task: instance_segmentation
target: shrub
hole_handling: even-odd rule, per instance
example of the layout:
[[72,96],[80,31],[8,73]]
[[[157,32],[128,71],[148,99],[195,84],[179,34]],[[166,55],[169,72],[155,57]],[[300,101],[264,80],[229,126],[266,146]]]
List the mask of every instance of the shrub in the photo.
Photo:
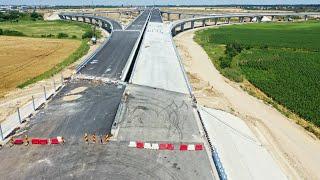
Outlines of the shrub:
[[220,67],[223,69],[229,67],[230,67],[232,59],[231,57],[227,56],[225,57],[220,57],[219,59],[220,63]]
[[0,29],[0,35],[3,35],[3,31],[4,30]]
[[76,35],[72,35],[72,37],[73,39],[77,39],[77,36]]
[[13,30],[3,30],[3,35],[10,36],[24,36],[26,35],[21,32]]
[[69,37],[68,34],[64,33],[58,33],[57,38],[65,38]]
[[82,39],[91,38],[93,36],[93,32],[91,31],[87,31],[82,35]]
[[239,70],[232,68],[226,68],[221,71],[223,75],[232,80],[236,82],[242,82],[243,80],[243,76]]

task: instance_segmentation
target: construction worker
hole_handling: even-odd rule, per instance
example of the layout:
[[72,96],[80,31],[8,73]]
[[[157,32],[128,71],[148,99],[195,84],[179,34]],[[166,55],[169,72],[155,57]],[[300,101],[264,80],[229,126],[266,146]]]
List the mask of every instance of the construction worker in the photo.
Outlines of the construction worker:
[[25,135],[25,146],[28,146],[29,144],[29,140],[28,135]]
[[12,147],[14,144],[14,139],[15,138],[11,137],[9,146]]
[[84,140],[87,144],[89,142],[88,135],[86,132],[84,135]]
[[105,143],[108,143],[109,141],[109,137],[108,133],[105,137]]
[[65,140],[63,136],[61,137],[62,143],[63,144],[65,144]]
[[96,143],[96,135],[94,134],[93,133],[92,138],[93,143]]

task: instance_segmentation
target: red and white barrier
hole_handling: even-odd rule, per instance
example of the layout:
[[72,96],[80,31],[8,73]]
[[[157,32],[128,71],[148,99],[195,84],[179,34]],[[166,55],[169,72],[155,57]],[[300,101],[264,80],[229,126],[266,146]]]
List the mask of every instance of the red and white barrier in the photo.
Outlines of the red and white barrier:
[[24,143],[23,139],[15,139],[13,142],[13,144],[18,145],[20,145]]
[[189,151],[200,151],[204,149],[203,144],[180,144],[178,147],[180,148],[175,148],[175,145],[170,143],[159,143],[161,144],[155,143],[145,143],[141,141],[130,141],[128,147],[136,148],[141,149],[161,150],[172,150]]
[[48,139],[40,138],[32,138],[31,140],[31,144],[44,145],[52,144],[54,145],[63,143],[63,138],[58,136],[58,137]]

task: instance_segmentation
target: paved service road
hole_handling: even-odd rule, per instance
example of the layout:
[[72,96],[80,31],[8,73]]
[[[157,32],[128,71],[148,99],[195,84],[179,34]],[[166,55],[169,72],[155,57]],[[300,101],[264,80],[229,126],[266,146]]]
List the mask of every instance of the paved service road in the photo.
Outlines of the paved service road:
[[146,10],[132,22],[133,23],[129,25],[126,29],[127,30],[142,30],[143,27],[146,21],[147,20],[150,13],[150,10],[146,9],[148,10]]
[[77,142],[81,140],[84,133],[95,133],[98,135],[104,135],[110,132],[124,89],[124,86],[90,82],[83,80],[74,80],[62,89],[62,90],[58,95],[54,97],[52,101],[48,103],[47,107],[39,111],[30,121],[30,126],[27,127],[28,131],[26,133],[31,137],[47,138],[59,136],[64,136],[70,142]]
[[141,32],[135,31],[114,31],[108,42],[104,46],[86,65],[85,67],[81,69],[79,73],[93,76],[106,77],[112,79],[119,79],[130,55],[135,44]]

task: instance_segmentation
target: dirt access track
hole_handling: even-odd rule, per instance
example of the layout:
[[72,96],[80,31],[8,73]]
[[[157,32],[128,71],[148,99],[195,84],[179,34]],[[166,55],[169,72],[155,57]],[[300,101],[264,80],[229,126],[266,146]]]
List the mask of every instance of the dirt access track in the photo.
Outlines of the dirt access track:
[[45,39],[35,38],[17,37],[1,36],[0,39],[1,46],[0,51],[0,72],[1,76],[0,93],[0,98],[10,91],[16,88],[20,84],[31,78],[35,77],[45,72],[53,67],[65,59],[74,51],[80,46],[81,41],[73,40]]
[[206,53],[193,39],[195,30],[181,33],[175,37],[175,41],[178,47],[179,52],[183,59],[183,63],[191,81],[196,96],[200,105],[223,110],[228,111],[238,116],[247,123],[247,124],[256,135],[260,141],[278,162],[286,172],[290,179],[320,179],[320,156],[319,152],[320,148],[320,141],[298,125],[293,122],[269,105],[251,96],[240,88],[239,84],[234,83],[222,76],[214,66]]

